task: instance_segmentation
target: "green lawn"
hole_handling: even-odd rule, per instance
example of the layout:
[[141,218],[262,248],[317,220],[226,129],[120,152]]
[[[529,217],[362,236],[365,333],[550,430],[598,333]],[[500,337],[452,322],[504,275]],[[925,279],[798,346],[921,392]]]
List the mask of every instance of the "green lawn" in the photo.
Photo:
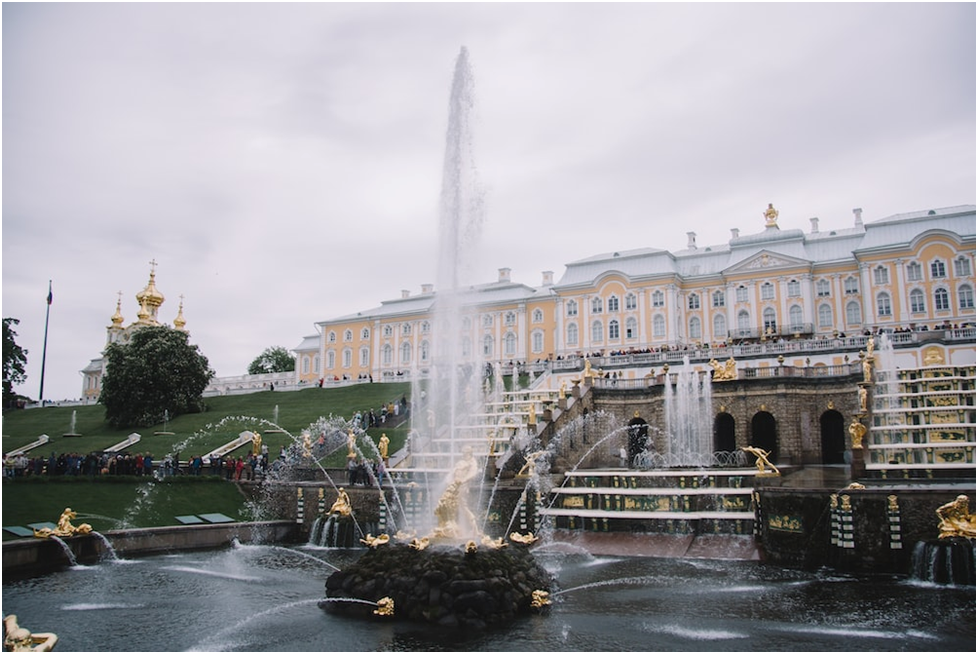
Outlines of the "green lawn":
[[[382,404],[410,396],[410,382],[366,384],[330,389],[313,388],[290,392],[262,392],[245,395],[206,398],[207,412],[176,417],[166,427],[173,435],[153,434],[164,430],[162,424],[142,429],[113,429],[105,423],[103,406],[51,407],[3,412],[2,447],[4,453],[34,441],[40,434],[48,434],[50,442],[28,453],[28,457],[55,453],[99,451],[124,440],[134,430],[143,438],[127,452],[151,453],[157,463],[173,451],[179,451],[181,461],[208,452],[236,438],[241,431],[267,430],[278,406],[278,425],[288,433],[265,433],[261,434],[273,460],[284,446],[321,417],[339,416],[349,420],[357,410],[378,412]],[[65,506],[78,511],[78,522],[87,522],[100,531],[126,526],[145,527],[178,524],[175,515],[222,513],[239,520],[249,520],[244,498],[235,485],[204,476],[199,478],[183,477],[158,483],[123,477],[105,477],[95,480],[74,477],[19,479],[2,483],[3,526],[24,526],[33,522],[56,522]],[[395,428],[374,428],[367,433],[376,444],[383,432],[391,439],[390,454],[404,446],[408,425]],[[326,468],[344,468],[347,448],[343,447],[319,462]],[[66,438],[74,412],[77,437]],[[247,453],[247,445],[233,454]],[[4,532],[4,540],[14,536]],[[365,454],[371,453],[360,444]]]

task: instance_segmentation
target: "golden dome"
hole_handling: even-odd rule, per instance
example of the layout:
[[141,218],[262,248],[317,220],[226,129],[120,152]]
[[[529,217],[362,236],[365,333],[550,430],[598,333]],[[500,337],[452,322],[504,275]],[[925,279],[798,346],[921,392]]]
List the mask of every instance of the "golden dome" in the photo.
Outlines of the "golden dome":
[[173,322],[175,328],[181,331],[185,331],[186,320],[183,315],[183,303],[182,298],[179,307],[177,316]]
[[136,298],[142,306],[144,304],[149,307],[159,307],[165,300],[164,295],[156,288],[155,281],[155,270],[151,270],[149,281],[146,287],[136,295]]
[[115,312],[111,318],[112,325],[117,327],[121,327],[123,322],[124,322],[124,318],[121,313],[121,296],[122,294],[120,290]]

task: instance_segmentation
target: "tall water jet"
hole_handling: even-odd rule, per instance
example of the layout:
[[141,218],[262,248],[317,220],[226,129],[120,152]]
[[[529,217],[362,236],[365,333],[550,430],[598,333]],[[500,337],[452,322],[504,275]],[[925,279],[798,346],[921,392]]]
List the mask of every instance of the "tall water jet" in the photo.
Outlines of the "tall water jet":
[[665,413],[667,437],[666,463],[670,466],[709,466],[712,462],[712,388],[709,374],[702,375],[690,365],[688,359],[684,358],[684,365],[676,375],[674,384],[667,379],[665,387]]
[[432,355],[433,361],[428,407],[412,426],[423,433],[436,451],[442,454],[436,467],[445,470],[452,469],[461,450],[457,431],[482,404],[481,375],[482,363],[474,353],[482,351],[462,335],[462,327],[465,322],[465,296],[483,218],[483,199],[477,183],[473,152],[471,118],[474,102],[472,77],[467,50],[463,46],[457,58],[451,90],[440,203],[438,271],[438,294],[435,300]]

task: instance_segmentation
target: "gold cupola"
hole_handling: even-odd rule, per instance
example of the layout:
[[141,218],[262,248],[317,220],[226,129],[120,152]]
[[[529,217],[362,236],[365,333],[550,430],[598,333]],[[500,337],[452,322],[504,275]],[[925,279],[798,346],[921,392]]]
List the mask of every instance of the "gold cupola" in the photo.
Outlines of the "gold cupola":
[[117,304],[115,312],[111,318],[111,322],[113,327],[121,328],[125,319],[121,313],[121,300],[122,294],[121,290],[118,294]]
[[[141,307],[139,317],[140,322],[149,322],[155,324],[157,323],[157,316],[159,308],[165,300],[164,295],[156,288],[155,279],[155,269],[156,263],[154,259],[149,263],[152,265],[148,283],[146,287],[135,296]],[[146,315],[142,315],[145,311]]]
[[175,328],[180,331],[186,331],[185,327],[186,321],[183,315],[183,297],[181,294],[181,298],[177,315],[173,322]]

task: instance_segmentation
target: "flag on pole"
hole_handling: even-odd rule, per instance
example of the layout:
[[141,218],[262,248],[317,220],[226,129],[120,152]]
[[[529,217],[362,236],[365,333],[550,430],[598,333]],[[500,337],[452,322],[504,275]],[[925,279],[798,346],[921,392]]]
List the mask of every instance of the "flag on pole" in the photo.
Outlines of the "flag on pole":
[[52,305],[53,297],[51,285],[51,283],[49,280],[49,292],[47,298],[47,303],[50,307],[51,303]]

